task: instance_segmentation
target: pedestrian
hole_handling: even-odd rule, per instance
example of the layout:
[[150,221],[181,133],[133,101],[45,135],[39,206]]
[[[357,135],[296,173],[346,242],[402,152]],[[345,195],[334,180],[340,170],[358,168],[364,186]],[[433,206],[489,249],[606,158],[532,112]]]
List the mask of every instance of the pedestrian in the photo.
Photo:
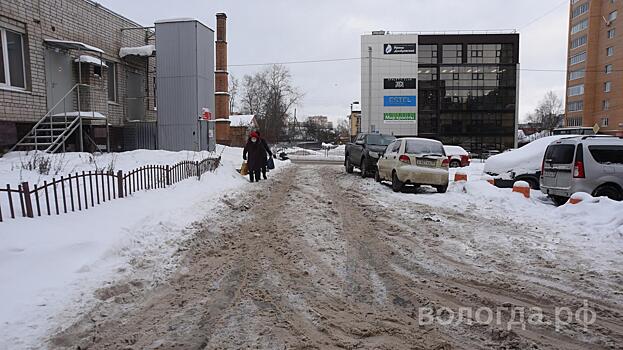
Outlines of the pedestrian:
[[[270,148],[267,143],[265,139],[261,137],[261,134],[259,130],[256,132],[263,146],[266,151],[269,158],[273,157],[272,151],[271,153]],[[264,179],[266,180],[267,178],[267,172],[268,158],[265,164],[262,168],[261,171]]]
[[262,143],[260,137],[256,131],[252,131],[249,135],[247,142],[243,150],[243,159],[247,161],[249,174],[250,178],[250,182],[256,182],[260,180],[260,173],[262,169],[266,166],[266,149]]

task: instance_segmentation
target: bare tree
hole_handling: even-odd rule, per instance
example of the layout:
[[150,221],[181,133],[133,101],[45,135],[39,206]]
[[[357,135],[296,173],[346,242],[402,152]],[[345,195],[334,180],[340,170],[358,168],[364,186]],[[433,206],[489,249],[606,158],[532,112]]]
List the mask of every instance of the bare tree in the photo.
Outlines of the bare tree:
[[230,102],[229,100],[230,107],[230,114],[235,114],[233,113],[237,111],[237,100],[239,88],[239,81],[234,75],[230,73],[229,76],[229,86]]
[[285,66],[279,65],[274,65],[266,69],[253,75],[244,75],[242,83],[242,90],[240,102],[241,106],[243,112],[255,115],[264,138],[269,141],[274,142],[284,138],[285,136],[287,122],[290,110],[296,105],[301,102],[303,95],[297,88],[293,86],[291,74]]
[[527,120],[541,125],[542,129],[547,130],[552,130],[560,125],[563,118],[563,113],[564,111],[562,99],[552,91],[548,91],[539,103],[534,112],[528,115]]

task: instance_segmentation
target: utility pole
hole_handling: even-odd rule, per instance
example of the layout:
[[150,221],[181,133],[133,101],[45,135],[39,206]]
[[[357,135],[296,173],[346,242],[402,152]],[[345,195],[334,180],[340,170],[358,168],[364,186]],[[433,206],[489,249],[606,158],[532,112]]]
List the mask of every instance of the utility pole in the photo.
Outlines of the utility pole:
[[372,107],[372,53],[372,47],[368,45],[368,81],[368,127],[367,129],[369,133],[373,131],[371,129]]

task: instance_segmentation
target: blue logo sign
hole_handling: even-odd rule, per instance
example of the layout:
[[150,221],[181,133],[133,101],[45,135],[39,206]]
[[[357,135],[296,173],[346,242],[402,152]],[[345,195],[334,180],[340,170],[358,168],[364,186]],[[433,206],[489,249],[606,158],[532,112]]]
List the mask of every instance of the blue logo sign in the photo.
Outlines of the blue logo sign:
[[384,96],[384,106],[388,106],[390,107],[392,106],[399,107],[406,106],[404,107],[411,106],[416,106],[416,96]]

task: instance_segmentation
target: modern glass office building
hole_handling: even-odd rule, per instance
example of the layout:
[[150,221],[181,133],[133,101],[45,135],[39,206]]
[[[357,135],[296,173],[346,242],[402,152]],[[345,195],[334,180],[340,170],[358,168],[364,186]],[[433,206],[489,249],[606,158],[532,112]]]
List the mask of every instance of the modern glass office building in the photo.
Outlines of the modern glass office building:
[[[398,42],[401,35],[411,36],[410,41],[417,42],[417,57],[411,65],[405,59],[381,58],[383,65],[393,64],[404,67],[417,64],[417,92],[410,93],[417,96],[417,132],[413,135],[402,134],[403,127],[394,131],[391,122],[385,121],[383,127],[376,129],[381,132],[392,132],[398,136],[415,136],[439,139],[445,144],[459,145],[473,152],[496,149],[501,150],[516,147],[519,51],[519,35],[515,33],[507,34],[494,34],[418,35],[414,39],[412,34],[385,34],[381,37],[376,31],[373,40],[389,43]],[[380,87],[384,84],[374,73],[371,85],[365,77],[366,55],[362,61],[362,125],[366,124],[366,109],[368,90],[366,84]],[[383,78],[403,78],[400,73],[392,70],[392,76]],[[362,38],[362,54],[370,39]],[[373,121],[375,112],[373,101],[371,114]],[[386,95],[393,91],[385,90]]]

